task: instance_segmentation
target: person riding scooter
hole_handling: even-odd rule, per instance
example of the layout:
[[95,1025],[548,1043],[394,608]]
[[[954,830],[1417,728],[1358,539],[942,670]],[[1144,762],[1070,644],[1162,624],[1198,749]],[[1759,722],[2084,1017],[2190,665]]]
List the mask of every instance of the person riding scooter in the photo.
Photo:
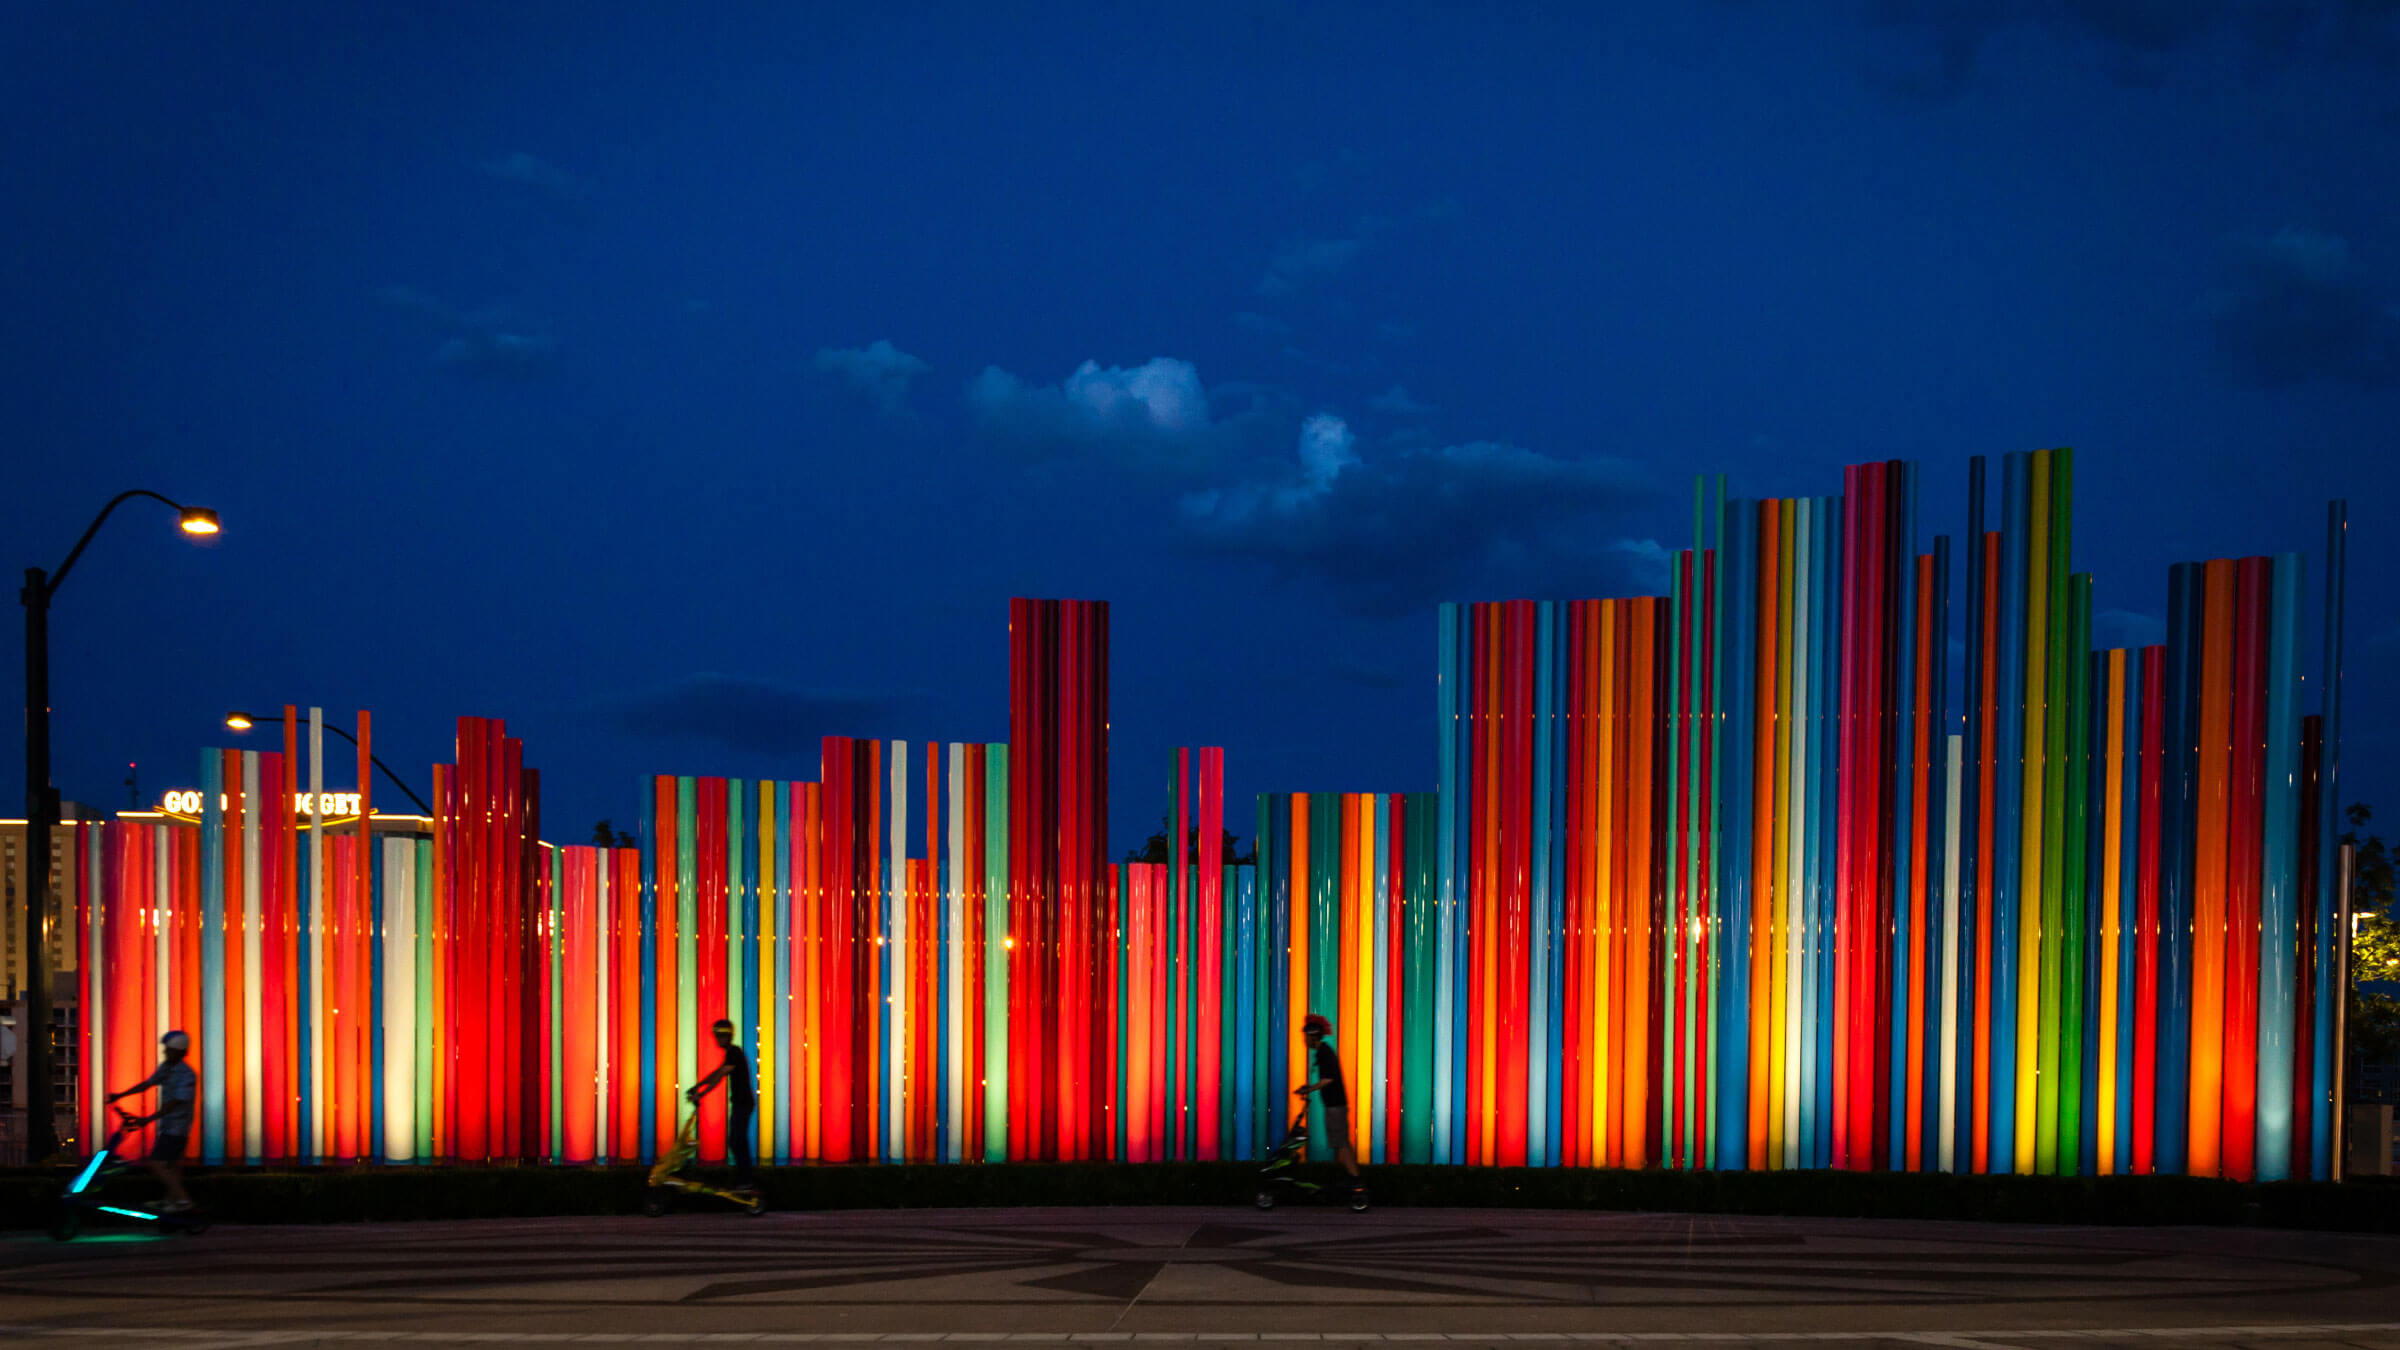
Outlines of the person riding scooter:
[[1328,1039],[1333,1029],[1329,1020],[1321,1014],[1311,1012],[1303,1022],[1303,1036],[1310,1051],[1314,1080],[1297,1088],[1294,1094],[1303,1098],[1315,1093],[1323,1109],[1327,1139],[1333,1150],[1335,1158],[1348,1175],[1353,1190],[1360,1189],[1360,1175],[1350,1126],[1349,1101],[1343,1068],[1338,1052]]
[[168,1195],[161,1212],[188,1211],[194,1207],[181,1181],[180,1164],[188,1143],[197,1084],[196,1072],[185,1062],[190,1038],[181,1030],[169,1030],[161,1039],[162,1060],[152,1074],[134,1085],[106,1097],[109,1103],[153,1089],[159,1091],[158,1109],[147,1116],[129,1119],[128,1129],[155,1123],[156,1127],[143,1165],[161,1182]]
[[712,1025],[712,1034],[723,1055],[719,1066],[686,1092],[687,1099],[696,1106],[720,1083],[727,1085],[726,1142],[728,1156],[735,1170],[736,1192],[755,1192],[756,1186],[751,1135],[756,1102],[748,1057],[735,1040],[735,1026],[730,1020],[720,1019]]

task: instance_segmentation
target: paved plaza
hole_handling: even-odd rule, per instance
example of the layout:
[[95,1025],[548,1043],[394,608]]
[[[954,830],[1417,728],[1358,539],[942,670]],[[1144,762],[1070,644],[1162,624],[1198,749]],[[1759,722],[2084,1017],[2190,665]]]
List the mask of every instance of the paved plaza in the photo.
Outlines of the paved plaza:
[[1527,1211],[1060,1209],[1011,1211],[892,1211],[531,1220],[312,1227],[223,1227],[197,1240],[99,1232],[67,1247],[19,1233],[0,1243],[0,1333],[33,1343],[186,1346],[628,1343],[1331,1341],[1485,1344],[1701,1339],[1972,1346],[2167,1344],[2400,1347],[2400,1238],[2225,1229],[2123,1229]]

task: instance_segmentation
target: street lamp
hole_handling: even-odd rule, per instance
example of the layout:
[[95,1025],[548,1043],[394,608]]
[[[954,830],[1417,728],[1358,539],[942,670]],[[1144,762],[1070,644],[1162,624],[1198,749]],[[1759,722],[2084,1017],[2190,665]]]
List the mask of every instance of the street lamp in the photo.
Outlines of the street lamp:
[[181,530],[195,536],[213,536],[222,530],[217,514],[209,508],[186,505],[152,491],[136,489],[117,494],[99,512],[55,571],[28,567],[20,597],[26,611],[27,934],[25,1017],[19,1061],[28,1086],[27,1161],[37,1163],[56,1151],[57,1143],[49,1077],[50,1003],[49,943],[51,930],[50,869],[53,830],[58,820],[58,802],[50,781],[50,716],[47,617],[53,599],[83,552],[118,505],[138,496],[155,500],[177,511]]
[[[374,767],[382,772],[386,778],[415,804],[421,814],[431,818],[433,812],[421,797],[377,756],[370,753],[369,757]],[[238,733],[248,731],[258,724],[282,724],[285,718],[278,716],[255,716],[238,710],[227,713],[223,723],[228,729]],[[320,724],[357,747],[358,742],[351,731],[329,721]]]

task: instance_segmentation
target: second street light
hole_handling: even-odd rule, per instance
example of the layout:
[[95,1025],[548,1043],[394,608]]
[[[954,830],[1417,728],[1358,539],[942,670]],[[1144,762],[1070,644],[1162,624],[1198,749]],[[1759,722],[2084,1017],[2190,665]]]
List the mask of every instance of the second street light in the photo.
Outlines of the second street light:
[[[421,797],[377,756],[370,752],[368,757],[376,769],[415,804],[421,814],[430,817],[434,813]],[[246,732],[261,724],[282,724],[285,719],[279,715],[256,716],[237,710],[225,714],[224,725],[235,733]],[[357,738],[348,729],[329,721],[319,721],[318,725],[340,736],[355,747],[360,746]]]
[[136,497],[155,500],[177,510],[180,527],[188,535],[208,537],[221,532],[216,511],[188,505],[143,488],[120,492],[99,511],[57,569],[27,568],[20,598],[26,612],[26,867],[27,951],[19,1071],[27,1087],[26,1161],[39,1163],[58,1149],[50,1082],[50,946],[52,931],[50,896],[52,832],[58,822],[58,801],[50,780],[50,713],[47,616],[53,599],[97,532],[119,505]]

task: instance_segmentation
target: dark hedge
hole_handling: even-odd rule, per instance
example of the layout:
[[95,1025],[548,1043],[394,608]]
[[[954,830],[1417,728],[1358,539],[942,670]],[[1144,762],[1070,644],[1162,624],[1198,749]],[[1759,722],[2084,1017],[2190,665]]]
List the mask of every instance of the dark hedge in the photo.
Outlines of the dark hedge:
[[[1366,1169],[1377,1207],[1484,1207],[2132,1225],[2245,1225],[2400,1233],[2400,1182],[2246,1184],[2172,1177],[1976,1177],[1898,1173],[1642,1171],[1385,1166]],[[195,1198],[222,1222],[312,1223],[635,1213],[643,1200],[646,1169],[631,1167],[392,1167],[194,1170],[188,1180]],[[818,1166],[761,1169],[761,1184],[773,1210],[1168,1205],[1248,1206],[1257,1189],[1253,1164],[1134,1164]],[[0,1171],[0,1229],[37,1228],[68,1175],[63,1168]],[[115,1184],[120,1196],[147,1196],[150,1182],[137,1174]],[[679,1197],[681,1208],[723,1207],[704,1197]]]

